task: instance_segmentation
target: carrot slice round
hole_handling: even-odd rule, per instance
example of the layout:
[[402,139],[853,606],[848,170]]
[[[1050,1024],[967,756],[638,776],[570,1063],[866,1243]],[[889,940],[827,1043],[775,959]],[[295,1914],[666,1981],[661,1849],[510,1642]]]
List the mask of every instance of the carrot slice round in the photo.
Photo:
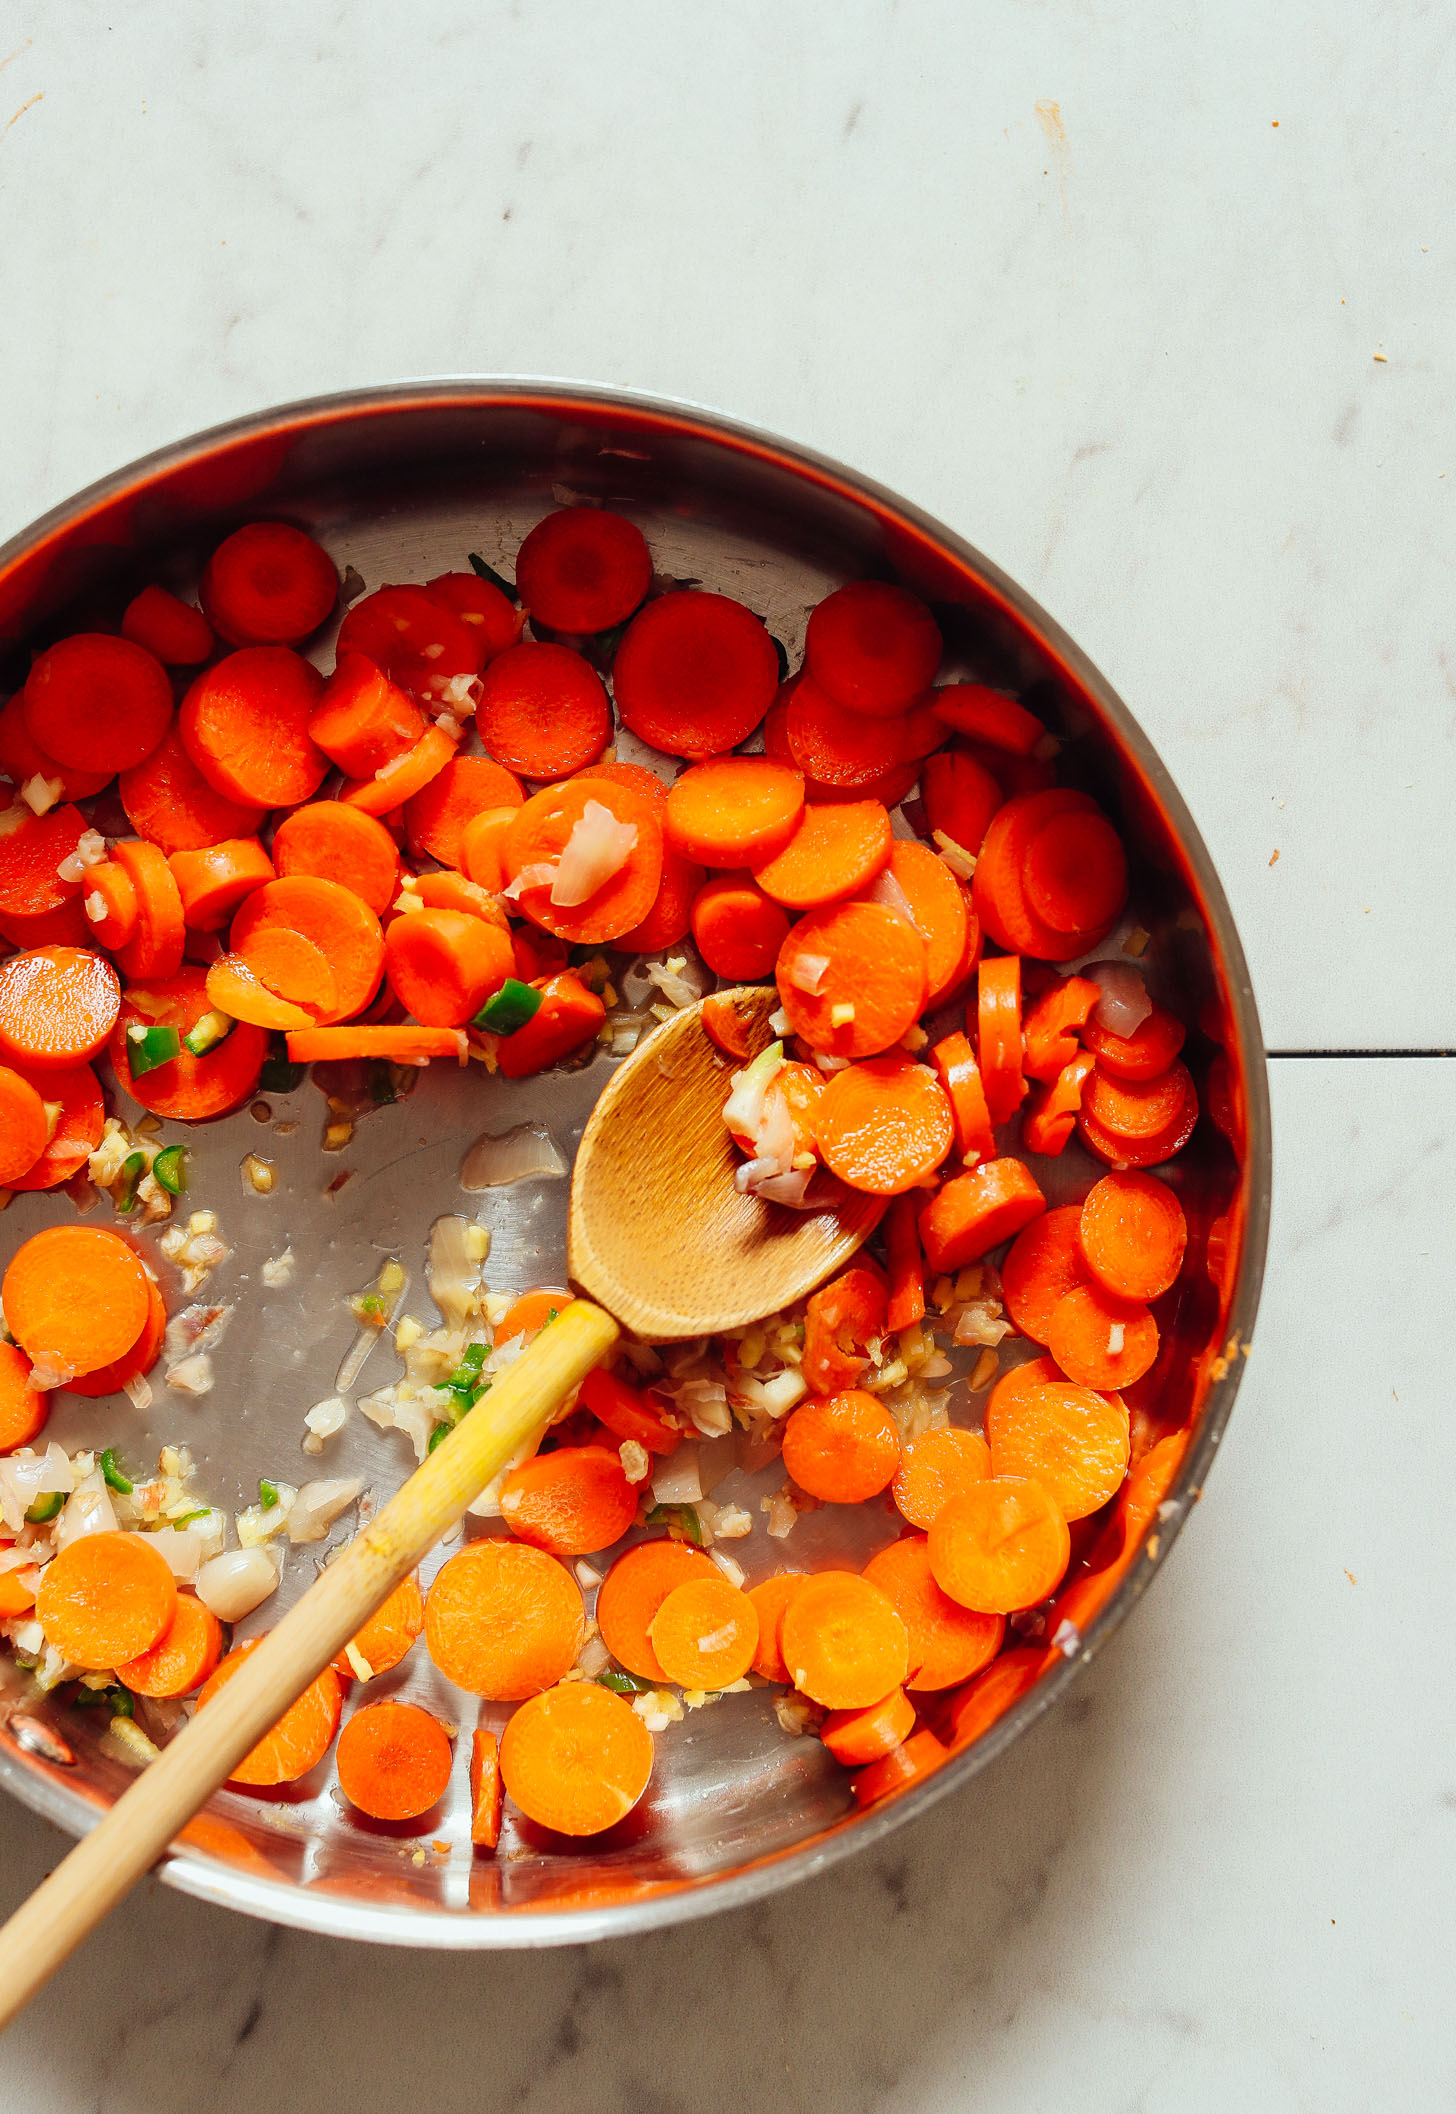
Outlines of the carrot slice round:
[[158,585],[150,584],[141,589],[123,611],[121,635],[144,648],[169,667],[191,667],[210,657],[215,642],[212,628],[201,611],[189,605]]
[[130,878],[137,906],[137,925],[129,940],[117,952],[118,964],[129,981],[171,977],[181,968],[185,941],[185,925],[180,891],[165,854],[157,844],[138,838],[118,840],[112,847],[112,859]]
[[669,1592],[652,1620],[650,1633],[654,1651],[669,1680],[694,1690],[721,1690],[744,1677],[754,1661],[759,1641],[758,1614],[751,1598],[715,1568],[714,1575],[687,1579]]
[[431,782],[457,754],[458,738],[438,725],[429,727],[417,743],[372,777],[348,780],[339,791],[338,800],[375,817],[391,815]]
[[373,1818],[385,1821],[416,1820],[437,1804],[449,1784],[453,1757],[450,1736],[437,1718],[418,1705],[391,1697],[356,1710],[340,1732],[336,1756],[339,1788],[352,1805]]
[[779,853],[793,835],[804,812],[804,782],[799,772],[763,756],[712,758],[689,767],[667,792],[665,829],[667,839],[684,857],[711,868],[740,868]]
[[15,1343],[0,1343],[0,1451],[7,1453],[18,1447],[30,1444],[45,1427],[51,1409],[51,1391],[33,1388],[29,1383],[33,1363]]
[[402,1661],[424,1629],[425,1605],[416,1575],[409,1575],[398,1584],[350,1640],[353,1658],[348,1647],[340,1650],[331,1663],[341,1678],[351,1680],[360,1674],[356,1661],[362,1661],[373,1677],[391,1670]]
[[1164,1128],[1149,1135],[1135,1137],[1104,1127],[1084,1105],[1077,1119],[1077,1129],[1087,1149],[1114,1169],[1147,1168],[1166,1162],[1186,1145],[1196,1125],[1199,1111],[1198,1096],[1191,1080],[1179,1064],[1174,1071],[1183,1074],[1181,1085],[1182,1099],[1177,1111]]
[[810,616],[805,639],[805,661],[814,680],[837,702],[862,714],[879,717],[901,714],[931,683],[941,661],[942,643],[939,629],[925,604],[902,588],[887,582],[857,581],[836,590],[819,603]]
[[1050,1493],[1068,1522],[1088,1517],[1110,1501],[1123,1484],[1129,1460],[1129,1419],[1121,1402],[1089,1387],[1060,1381],[1022,1389],[987,1412],[986,1430],[994,1476],[1032,1477]]
[[1149,1302],[1171,1288],[1180,1273],[1187,1240],[1187,1225],[1181,1203],[1167,1185],[1144,1173],[1131,1171],[1107,1174],[1093,1186],[1081,1206],[1078,1228],[1081,1253],[1093,1277],[1113,1298],[1134,1302]]
[[412,851],[435,858],[443,865],[461,868],[463,834],[471,821],[483,812],[518,809],[524,801],[523,787],[513,773],[488,757],[458,754],[404,807],[406,836]]
[[121,1356],[84,1374],[75,1375],[65,1384],[69,1392],[93,1399],[122,1391],[128,1382],[149,1372],[161,1354],[167,1325],[166,1307],[155,1280],[147,1277],[148,1315],[141,1332],[133,1346]]
[[233,646],[294,645],[318,630],[335,608],[339,582],[333,561],[313,538],[290,525],[274,522],[253,522],[234,531],[214,551],[204,571],[200,587],[203,610],[218,634]]
[[881,789],[887,771],[910,767],[912,784],[916,773],[901,753],[901,731],[898,723],[888,728],[838,703],[807,675],[799,675],[782,693],[785,705],[782,735],[792,761],[816,787],[833,787],[843,794],[881,798],[887,807],[895,804]]
[[322,688],[322,678],[314,667],[286,645],[241,647],[194,680],[183,700],[178,723],[186,751],[206,782],[230,801],[265,807],[294,805],[311,798],[328,770],[328,760],[312,738],[309,725]]
[[49,1644],[72,1665],[89,1670],[109,1669],[131,1660],[157,1643],[174,1619],[178,1596],[174,1578],[163,1556],[142,1535],[105,1531],[72,1539],[47,1565],[36,1594],[35,1613]]
[[909,1675],[905,1685],[912,1691],[940,1690],[970,1679],[994,1658],[1004,1640],[1005,1624],[1002,1614],[976,1611],[960,1605],[938,1585],[931,1568],[926,1535],[906,1535],[877,1554],[864,1568],[863,1576],[882,1590],[903,1620],[909,1639]]
[[102,1138],[105,1116],[104,1102],[95,1072],[88,1064],[29,1071],[23,1066],[17,1067],[46,1103],[61,1105],[56,1126],[37,1160],[24,1173],[10,1177],[8,1186],[21,1192],[57,1187],[78,1172]]
[[461,1028],[514,971],[514,952],[508,934],[496,925],[449,909],[427,909],[393,920],[384,939],[385,967],[389,982],[401,1004],[424,1026]]
[[1133,1080],[1150,1080],[1169,1070],[1180,1053],[1187,1033],[1183,1023],[1172,1013],[1156,1005],[1130,1037],[1117,1036],[1099,1025],[1094,1016],[1087,1018],[1082,1033],[1083,1043],[1096,1059],[1101,1072],[1114,1077]]
[[617,944],[623,951],[655,953],[677,946],[691,930],[694,902],[707,881],[706,869],[680,855],[671,845],[665,844],[658,892],[651,909],[640,923],[619,936]]
[[553,1557],[522,1542],[484,1539],[468,1543],[444,1563],[427,1594],[425,1632],[430,1655],[445,1677],[471,1693],[507,1702],[533,1696],[560,1680],[574,1662],[585,1631],[580,1589],[567,1570]]
[[944,686],[933,693],[931,701],[934,710],[950,727],[993,748],[1019,756],[1030,756],[1048,732],[1043,722],[1008,694],[982,684],[966,682]]
[[486,657],[486,642],[479,627],[466,624],[446,600],[417,585],[385,585],[351,606],[339,630],[337,653],[360,652],[413,698],[437,701],[453,696],[456,678],[478,676]]
[[789,916],[763,893],[747,873],[717,875],[700,888],[692,902],[690,916],[693,939],[704,962],[713,973],[731,982],[754,982],[770,975],[789,936]]
[[930,831],[945,836],[974,858],[979,855],[992,820],[1003,803],[1003,791],[991,773],[972,756],[962,751],[946,751],[928,758],[921,773],[921,797]]
[[212,1050],[198,1057],[183,1048],[177,1057],[132,1078],[126,1032],[133,1023],[147,1027],[155,1022],[176,1027],[183,1039],[214,1006],[207,994],[207,973],[199,966],[185,966],[176,976],[148,984],[141,1006],[130,993],[125,994],[108,1053],[119,1085],[147,1110],[159,1115],[197,1122],[228,1113],[253,1094],[269,1047],[266,1033],[242,1021]]
[[[60,946],[48,946],[11,956],[0,965],[0,1057],[40,1069],[77,1066],[101,1048],[114,1028],[120,1006],[120,986],[110,963],[93,951]],[[26,1172],[46,1143],[44,1130],[34,1156],[16,1173]]]
[[786,1471],[803,1491],[826,1502],[859,1503],[887,1488],[900,1465],[900,1447],[897,1426],[888,1409],[873,1395],[858,1388],[831,1395],[809,1397],[790,1414],[783,1431],[783,1460]]
[[318,748],[351,778],[370,778],[412,749],[426,733],[426,721],[417,704],[363,653],[343,651],[331,676],[327,679],[309,718],[309,735]]
[[65,1381],[119,1358],[135,1344],[147,1321],[149,1301],[148,1276],[136,1254],[119,1236],[103,1228],[66,1224],[46,1227],[20,1245],[6,1268],[1,1295],[8,1329],[35,1365],[47,1367]]
[[1120,1079],[1103,1070],[1099,1062],[1087,1083],[1083,1104],[1089,1117],[1104,1131],[1117,1138],[1138,1141],[1159,1135],[1177,1120],[1191,1085],[1188,1073],[1180,1062],[1152,1079]]
[[425,583],[427,594],[452,612],[476,640],[478,664],[481,668],[507,647],[518,641],[527,616],[497,586],[472,572],[453,572],[437,575]]
[[598,1591],[595,1615],[605,1647],[622,1667],[641,1678],[661,1683],[668,1678],[651,1642],[651,1624],[668,1594],[688,1580],[720,1575],[708,1554],[688,1543],[663,1538],[636,1544],[613,1563]]
[[852,1789],[856,1803],[861,1809],[935,1771],[946,1759],[947,1749],[929,1728],[922,1728],[881,1759],[858,1771],[853,1780]]
[[660,812],[665,809],[668,787],[661,777],[645,766],[613,758],[602,758],[582,769],[576,776],[584,778],[597,778],[628,786],[652,801]]
[[909,1668],[909,1641],[904,1622],[887,1595],[869,1580],[844,1571],[823,1571],[809,1579],[788,1601],[781,1622],[781,1647],[793,1685],[812,1700],[832,1709],[862,1708],[874,1704],[906,1680]]
[[898,1687],[879,1703],[862,1710],[831,1712],[820,1728],[821,1737],[828,1751],[845,1767],[859,1767],[877,1760],[899,1746],[913,1730],[916,1708]]
[[15,693],[0,710],[0,776],[7,777],[17,789],[37,775],[52,783],[59,781],[63,802],[86,800],[103,790],[114,774],[100,769],[90,770],[64,766],[35,743],[24,715],[24,692]]
[[266,807],[228,798],[206,780],[190,756],[175,721],[160,744],[143,763],[121,774],[118,789],[124,810],[136,834],[157,845],[164,853],[200,849],[217,842],[255,836],[266,816]]
[[505,864],[514,882],[530,866],[548,865],[559,859],[590,801],[605,807],[616,821],[636,828],[637,837],[623,864],[584,903],[565,905],[551,903],[551,882],[527,886],[519,894],[520,907],[535,923],[569,941],[592,944],[613,940],[640,923],[653,906],[661,879],[664,829],[652,803],[630,787],[598,779],[584,778],[548,787],[526,801],[506,835]]
[[1015,955],[981,959],[978,971],[977,1020],[978,1054],[981,1079],[993,1126],[1007,1121],[1026,1096],[1026,1083],[1022,1073],[1023,1039],[1021,1025],[1021,960]]
[[1090,1281],[1079,1237],[1080,1206],[1060,1206],[1042,1213],[1019,1233],[1001,1266],[1002,1292],[1007,1312],[1023,1335],[1045,1346],[1052,1316],[1058,1302],[1068,1292]]
[[1087,1388],[1102,1391],[1123,1389],[1142,1377],[1156,1362],[1159,1344],[1158,1326],[1145,1306],[1115,1300],[1090,1283],[1066,1293],[1053,1311],[1048,1332],[1048,1351],[1069,1379]]
[[810,912],[793,927],[779,954],[776,976],[781,1001],[795,1032],[813,1049],[852,1059],[879,1054],[896,1042],[913,1026],[923,1006],[926,986],[926,949],[918,933],[895,913],[876,903],[853,901]]
[[985,1614],[1012,1614],[1047,1599],[1066,1571],[1071,1551],[1067,1524],[1051,1493],[1028,1477],[994,1475],[948,1502],[931,1529],[928,1540],[929,1565],[936,1582],[958,1604]]
[[594,1554],[615,1544],[636,1520],[637,1491],[627,1480],[618,1452],[599,1446],[562,1447],[537,1455],[509,1473],[500,1487],[501,1514],[517,1539],[557,1556]]
[[577,1682],[560,1685],[530,1699],[509,1720],[500,1741],[500,1769],[508,1796],[535,1823],[573,1837],[597,1834],[623,1820],[644,1793],[653,1768],[653,1738],[640,1718],[623,1699],[596,1684]]
[[771,899],[793,910],[808,910],[855,895],[870,885],[891,861],[893,840],[889,812],[880,800],[868,799],[830,805],[818,803],[804,807],[791,837],[776,854],[753,866],[755,881]]
[[634,523],[607,509],[572,506],[545,516],[525,537],[516,555],[516,588],[531,617],[553,629],[574,634],[593,634],[624,622],[644,599],[651,584],[652,562],[646,541]]
[[978,1434],[959,1427],[950,1426],[926,1431],[906,1447],[890,1489],[897,1510],[910,1524],[927,1530],[949,1499],[990,1474],[990,1455],[985,1440]]
[[1026,901],[1033,914],[1059,933],[1081,933],[1092,928],[1110,928],[1126,901],[1128,885],[1126,859],[1120,838],[1105,817],[1096,812],[1079,811],[1051,820],[1033,835],[1027,845],[1022,875]]
[[1068,788],[1053,788],[1011,798],[997,811],[985,833],[972,884],[973,904],[984,928],[997,943],[1014,952],[1053,962],[1071,959],[1089,950],[1106,933],[1106,925],[1077,932],[1059,932],[1047,924],[1033,909],[1026,893],[1024,872],[1028,846],[1043,828],[1069,814],[1095,812],[1095,805],[1087,796]]
[[458,864],[461,871],[475,884],[494,894],[500,894],[508,880],[504,860],[506,835],[520,803],[484,809],[467,820],[460,834]]
[[[324,1758],[339,1726],[344,1690],[331,1666],[325,1667],[230,1774],[229,1783],[251,1787],[269,1787],[303,1778]],[[198,1707],[202,1710],[237,1672],[260,1640],[255,1638],[233,1648],[219,1663],[202,1687]]]
[[80,884],[62,881],[57,870],[61,862],[73,854],[88,825],[76,807],[67,803],[40,817],[28,817],[0,841],[0,913],[10,918],[37,919],[62,910],[78,898]]
[[[925,845],[909,840],[895,840],[888,863],[888,876],[924,941],[927,953],[927,1009],[936,1005],[962,981],[968,972],[967,955],[970,944],[979,944],[979,934],[965,889],[943,859]],[[883,881],[872,893],[881,902],[889,900]]]
[[179,1592],[171,1622],[154,1645],[116,1667],[117,1680],[134,1693],[151,1697],[174,1697],[192,1693],[206,1681],[222,1657],[223,1629],[216,1616],[190,1592]]
[[270,988],[249,961],[240,954],[229,953],[218,956],[207,967],[207,994],[211,1007],[238,1022],[273,1031],[304,1029],[312,1024],[313,1016],[304,1006],[285,998]]
[[[48,1117],[41,1095],[30,1081],[8,1066],[0,1065],[0,1184],[8,1185],[13,1177],[27,1173],[40,1157],[48,1138]],[[0,967],[0,1030],[4,1029],[4,970],[9,964]]]
[[824,1090],[814,1120],[815,1136],[826,1166],[851,1188],[892,1197],[917,1186],[947,1158],[956,1137],[952,1106],[933,1069],[908,1057],[885,1056],[861,1061],[833,1074]]
[[929,1053],[952,1109],[955,1125],[956,1148],[968,1166],[995,1156],[995,1141],[980,1070],[967,1037],[957,1032],[940,1040]]
[[1006,1157],[984,1161],[972,1171],[949,1180],[920,1216],[920,1232],[928,1263],[938,1272],[954,1271],[978,1259],[1014,1235],[1045,1209],[1045,1200],[1033,1176],[1019,1160]]
[[203,849],[172,854],[168,862],[178,889],[185,924],[195,931],[218,931],[252,889],[276,878],[275,866],[257,837],[225,841]]
[[337,980],[323,950],[299,932],[287,926],[263,924],[249,936],[243,961],[271,992],[304,1007],[310,1013],[329,1010],[337,1004]]
[[759,1639],[751,1669],[765,1679],[779,1683],[789,1683],[790,1675],[782,1653],[782,1623],[785,1610],[807,1579],[807,1573],[779,1572],[749,1588],[749,1596],[759,1617]]
[[631,621],[613,661],[613,685],[621,721],[642,740],[667,753],[695,759],[722,754],[746,740],[763,718],[777,691],[778,665],[773,644],[761,620],[741,603],[719,594],[684,590],[668,593],[646,604]]
[[377,988],[384,965],[384,938],[377,917],[359,897],[337,880],[297,875],[278,879],[254,891],[238,909],[229,934],[233,950],[247,958],[251,937],[266,927],[279,926],[299,933],[317,947],[334,969],[337,1003],[322,1010],[316,1024],[349,1019],[367,1005]]
[[22,697],[27,729],[38,746],[64,766],[109,774],[137,766],[158,747],[174,715],[170,680],[159,660],[127,638],[85,632],[61,640],[42,652],[31,667]]
[[583,656],[563,645],[546,642],[525,642],[508,648],[491,662],[484,676],[475,720],[483,744],[498,763],[528,779],[552,781],[567,778],[598,758],[612,736],[611,707],[601,680]]

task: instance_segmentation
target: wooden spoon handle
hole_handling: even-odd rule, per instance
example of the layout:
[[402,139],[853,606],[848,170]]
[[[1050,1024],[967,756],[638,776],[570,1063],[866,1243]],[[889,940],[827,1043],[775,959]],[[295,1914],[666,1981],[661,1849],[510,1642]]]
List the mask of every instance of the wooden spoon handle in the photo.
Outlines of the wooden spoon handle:
[[159,1857],[179,1830],[407,1573],[415,1566],[531,1433],[544,1424],[564,1396],[603,1358],[621,1332],[609,1314],[587,1301],[573,1301],[497,1379],[488,1393],[268,1633],[236,1674],[176,1737],[0,1930],[0,2031],[7,2025],[79,1943]]

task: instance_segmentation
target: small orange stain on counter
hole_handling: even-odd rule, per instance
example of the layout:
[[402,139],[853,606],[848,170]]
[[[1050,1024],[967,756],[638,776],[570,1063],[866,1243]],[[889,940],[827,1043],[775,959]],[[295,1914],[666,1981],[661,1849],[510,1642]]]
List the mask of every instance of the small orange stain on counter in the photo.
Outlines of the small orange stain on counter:
[[10,118],[3,129],[6,134],[26,112],[43,99],[44,91],[36,91]]
[[1352,1586],[1358,1583],[1354,1573],[1345,1568],[1344,1574]]
[[1280,857],[1280,852],[1277,848],[1272,851],[1268,863],[1271,868],[1276,864]]

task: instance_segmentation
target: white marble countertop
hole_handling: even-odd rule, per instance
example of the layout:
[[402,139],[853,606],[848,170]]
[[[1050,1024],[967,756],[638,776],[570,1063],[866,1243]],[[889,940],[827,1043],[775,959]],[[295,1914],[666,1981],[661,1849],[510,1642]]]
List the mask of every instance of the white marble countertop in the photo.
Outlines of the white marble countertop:
[[[399,375],[476,371],[577,376],[707,401],[842,457],[942,516],[1028,585],[1103,667],[1156,741],[1193,807],[1235,903],[1272,1050],[1418,1052],[1456,1046],[1451,804],[1456,726],[1451,158],[1443,149],[1456,57],[1441,10],[1244,4],[1189,11],[1120,0],[841,0],[833,10],[734,0],[692,10],[657,0],[415,0],[259,0],[243,11],[170,0],[19,0],[0,31],[0,369],[6,404],[0,535],[106,470],[182,433],[270,402]],[[1395,1054],[1275,1060],[1276,1204],[1263,1321],[1228,1439],[1174,1563],[1052,1723],[889,1847],[755,1910],[655,1937],[558,1955],[448,1956],[375,1951],[280,1932],[146,1886],[6,2039],[4,2101],[43,2114],[296,2108],[829,2109],[834,2114],[1427,2112],[1456,2104],[1448,2006],[1456,1805],[1450,1666],[1453,1308],[1451,1065]],[[21,1898],[61,1847],[29,1814],[0,1812],[0,1908]]]

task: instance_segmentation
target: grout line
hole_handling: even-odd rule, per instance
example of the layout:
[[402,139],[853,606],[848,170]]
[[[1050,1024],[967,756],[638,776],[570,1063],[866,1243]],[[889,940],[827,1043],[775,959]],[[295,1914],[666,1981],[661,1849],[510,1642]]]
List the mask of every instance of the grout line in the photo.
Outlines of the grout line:
[[1448,1059],[1456,1056],[1456,1050],[1435,1048],[1413,1049],[1281,1049],[1265,1051],[1268,1059]]

